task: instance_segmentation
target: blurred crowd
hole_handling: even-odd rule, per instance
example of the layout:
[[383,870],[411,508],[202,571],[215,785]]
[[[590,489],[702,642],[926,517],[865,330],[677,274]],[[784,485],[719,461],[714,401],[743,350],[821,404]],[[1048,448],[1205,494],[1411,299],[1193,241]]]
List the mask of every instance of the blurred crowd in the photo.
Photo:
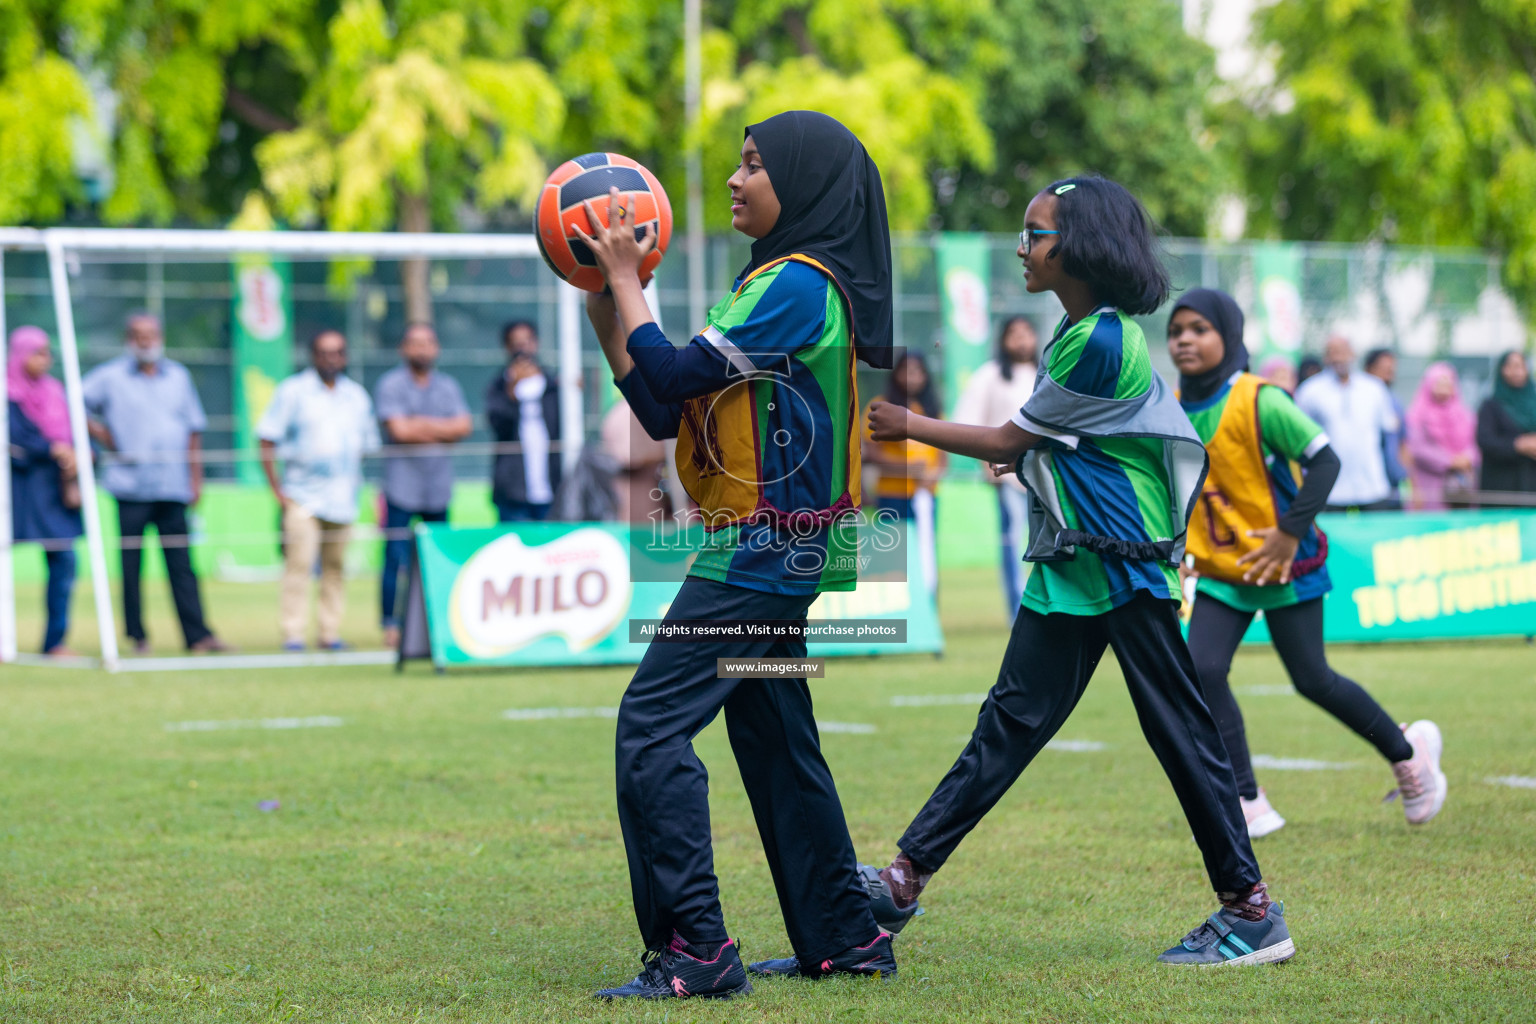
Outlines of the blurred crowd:
[[1491,391],[1474,410],[1465,400],[1463,384],[1450,362],[1434,361],[1423,371],[1406,409],[1397,394],[1397,356],[1389,349],[1372,349],[1360,361],[1349,339],[1337,336],[1328,339],[1322,358],[1304,357],[1295,365],[1283,358],[1271,358],[1259,369],[1262,376],[1293,394],[1298,406],[1325,429],[1343,467],[1329,499],[1329,511],[1410,509],[1431,511],[1465,507],[1531,506],[1536,490],[1536,389],[1527,357],[1518,349],[1506,352],[1496,360]]
[[[311,635],[311,592],[319,579],[313,638],[321,650],[343,650],[344,558],[359,513],[367,458],[383,462],[378,515],[384,546],[378,621],[387,646],[399,642],[400,581],[409,563],[412,524],[448,522],[454,483],[452,451],[474,431],[474,415],[457,380],[437,369],[440,344],[431,325],[409,324],[399,342],[400,362],[369,391],[347,375],[348,339],[338,330],[323,330],[309,341],[309,366],[280,383],[256,427],[263,471],[280,508],[283,561],[277,622],[285,650],[304,651]],[[1334,511],[1536,505],[1536,387],[1526,355],[1512,350],[1498,360],[1491,389],[1474,411],[1450,362],[1432,362],[1414,387],[1398,386],[1396,357],[1390,349],[1372,349],[1361,361],[1347,337],[1332,337],[1319,358],[1269,358],[1258,373],[1295,396],[1297,405],[1324,428],[1343,465],[1327,506]],[[153,316],[135,313],[124,324],[124,351],[84,377],[85,428],[102,464],[98,480],[116,503],[125,634],[137,654],[151,652],[141,597],[142,553],[151,526],[162,555],[185,650],[203,652],[230,650],[207,620],[190,551],[188,516],[203,490],[202,438],[208,423],[190,372],[165,354],[163,325]],[[681,509],[688,500],[675,485],[671,445],[648,438],[620,397],[605,415],[598,444],[583,450],[570,479],[563,478],[560,381],[542,364],[536,325],[514,320],[500,332],[506,362],[487,383],[479,408],[493,437],[490,497],[500,523],[591,518],[646,522]],[[44,653],[65,654],[82,500],[71,419],[44,330],[25,325],[9,335],[7,369],[13,539],[42,545],[47,569]],[[937,598],[937,492],[948,467],[944,453],[916,442],[876,442],[866,435],[863,448],[866,502],[909,522],[924,586]],[[1040,343],[1034,324],[1018,315],[1001,324],[993,357],[970,375],[950,417],[960,422],[994,426],[1023,405],[1034,387]],[[1017,607],[1025,581],[1021,562],[1026,494],[1014,476],[981,469],[996,495],[1001,537],[1000,570],[1006,608]],[[933,371],[921,353],[907,352],[887,375],[877,397],[931,417],[943,414]]]

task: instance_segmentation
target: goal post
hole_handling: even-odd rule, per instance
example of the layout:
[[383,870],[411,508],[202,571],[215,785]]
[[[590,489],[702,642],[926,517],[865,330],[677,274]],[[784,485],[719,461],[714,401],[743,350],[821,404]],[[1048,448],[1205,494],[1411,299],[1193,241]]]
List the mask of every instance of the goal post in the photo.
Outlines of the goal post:
[[[13,556],[13,532],[10,464],[8,460],[4,472],[0,472],[0,663],[15,662],[19,652],[17,635]],[[0,362],[8,366],[8,342],[9,332],[4,301],[5,283],[4,249],[0,246]],[[0,417],[0,451],[9,460],[10,441],[9,434],[9,400],[7,379],[0,376],[0,393],[5,395],[6,414]]]
[[[76,335],[63,248],[57,237],[45,237],[45,244],[54,303],[60,353],[81,498],[81,509],[86,530],[88,557],[98,624],[102,663],[109,672],[115,672],[119,665],[115,620],[112,609],[99,507],[97,502],[93,456],[88,432]],[[14,633],[14,621],[7,626]]]
[[[116,672],[126,667],[119,656],[101,519],[96,499],[96,479],[83,397],[80,354],[71,292],[69,260],[90,254],[124,257],[203,259],[258,255],[294,259],[539,259],[537,239],[531,234],[469,234],[73,228],[0,228],[0,357],[6,356],[7,324],[4,308],[4,253],[9,250],[42,253],[46,257],[61,362],[81,488],[82,511],[104,668]],[[574,442],[560,445],[560,457],[568,472],[578,459],[584,431],[582,397],[581,292],[563,282],[556,283],[557,358],[562,436]],[[18,655],[9,471],[0,482],[0,653],[0,661],[15,661]],[[8,450],[8,418],[0,426],[0,440]],[[0,377],[0,395],[7,388]]]

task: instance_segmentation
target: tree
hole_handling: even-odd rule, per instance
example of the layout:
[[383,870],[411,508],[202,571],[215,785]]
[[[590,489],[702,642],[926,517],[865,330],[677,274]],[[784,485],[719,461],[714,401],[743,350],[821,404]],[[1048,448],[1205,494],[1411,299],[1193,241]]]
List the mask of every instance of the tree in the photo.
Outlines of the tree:
[[[918,6],[904,0],[743,0],[730,11],[730,21],[706,33],[702,130],[706,189],[719,189],[737,163],[744,126],[786,109],[817,109],[838,118],[860,137],[881,169],[891,224],[899,230],[927,227],[934,204],[931,176],[938,167],[960,165],[984,172],[993,166],[993,142],[974,89],[921,58],[910,45],[900,19]],[[707,224],[717,230],[729,224],[729,210],[724,203],[707,204]],[[987,5],[963,0],[950,4],[966,15]]]
[[[530,205],[546,173],[544,151],[557,137],[564,118],[564,101],[546,70],[525,55],[521,27],[528,13],[517,0],[461,0],[454,2],[396,4],[392,13],[381,0],[345,0],[327,26],[325,59],[304,91],[296,127],[270,135],[255,147],[264,185],[282,214],[297,224],[323,223],[334,231],[455,228],[461,202],[489,209],[508,203]],[[431,322],[431,306],[425,260],[402,261],[407,320]]]
[[[943,164],[990,167],[992,143],[973,91],[918,56],[908,44],[898,20],[925,5],[907,0],[741,0],[706,3],[703,43],[703,110],[698,139],[687,137],[683,106],[682,4],[676,0],[635,0],[620,5],[603,0],[566,0],[554,7],[546,24],[531,34],[535,50],[553,73],[570,106],[559,149],[565,154],[612,146],[648,164],[675,198],[683,195],[686,146],[696,141],[702,149],[706,195],[724,196],[724,182],[734,168],[744,125],[785,109],[814,108],[837,117],[863,139],[883,171],[893,225],[902,228],[924,227],[932,207],[931,171]],[[706,202],[706,226],[715,231],[727,229],[730,217],[725,203]],[[951,0],[935,7],[983,8],[989,0]]]
[[1490,246],[1506,251],[1506,282],[1528,302],[1536,298],[1536,4],[1514,0],[1379,0],[1370,4],[1290,0],[1262,11],[1257,22],[1258,39],[1274,49],[1277,76],[1272,87],[1249,93],[1229,107],[1226,132],[1251,197],[1249,223],[1252,234],[1299,239],[1358,241],[1373,238],[1416,244]]
[[1214,56],[1208,45],[1184,33],[1179,4],[1165,0],[998,0],[973,13],[973,21],[962,33],[937,32],[914,15],[908,29],[921,54],[979,90],[983,117],[998,143],[995,173],[953,166],[938,176],[936,190],[943,226],[954,229],[1019,230],[1028,201],[1049,181],[1083,172],[1097,172],[1118,180],[1140,198],[1156,221],[1174,234],[1204,236],[1215,199],[1224,189],[1223,164],[1205,120],[1206,96],[1214,81]]
[[[0,0],[0,175],[12,220],[56,220],[67,207],[111,222],[227,223],[236,211],[346,230],[461,226],[470,207],[494,224],[523,227],[534,186],[558,159],[590,149],[617,148],[651,165],[672,193],[682,196],[686,143],[682,104],[682,3],[672,0],[234,0],[202,5],[180,0]],[[699,138],[709,194],[717,194],[734,164],[742,126],[788,107],[824,109],[858,132],[883,170],[893,227],[1014,230],[1030,195],[1052,177],[1085,169],[1101,170],[1129,184],[1170,229],[1199,233],[1220,178],[1200,114],[1211,63],[1208,48],[1183,36],[1175,3],[1102,0],[1089,12],[1067,0],[711,0],[705,6],[703,115]],[[95,206],[71,174],[69,138],[53,130],[61,110],[81,117],[90,107],[92,75],[119,108],[110,140],[114,186]],[[423,316],[428,301],[417,266],[411,287],[412,316]],[[716,201],[705,205],[710,229],[725,229],[729,211]]]
[[81,196],[68,135],[58,130],[59,119],[86,116],[91,108],[88,87],[79,72],[55,52],[48,52],[40,24],[16,6],[0,6],[0,88],[0,224],[59,218],[67,202]]
[[0,1],[0,220],[44,222],[60,219],[70,205],[87,203],[89,197],[75,173],[76,149],[70,133],[59,128],[73,120],[92,133],[106,113],[93,100],[93,91],[113,99],[111,134],[96,140],[109,158],[99,216],[109,223],[167,222],[179,212],[195,218],[203,211],[202,177],[217,139],[224,104],[223,63],[236,49],[293,38],[292,23],[315,5],[313,0],[221,0],[217,3],[196,4],[166,0],[103,0],[63,4],[44,0]]

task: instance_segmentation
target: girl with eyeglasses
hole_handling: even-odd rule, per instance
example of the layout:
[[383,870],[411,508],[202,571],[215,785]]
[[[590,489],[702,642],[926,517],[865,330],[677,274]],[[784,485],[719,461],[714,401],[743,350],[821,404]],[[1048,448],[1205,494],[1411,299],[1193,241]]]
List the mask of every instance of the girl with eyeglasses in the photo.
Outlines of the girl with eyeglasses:
[[1039,384],[1024,407],[999,426],[975,426],[931,420],[894,405],[875,403],[869,416],[876,439],[911,439],[1013,469],[1030,491],[1030,574],[997,679],[981,707],[971,739],[898,843],[900,853],[880,874],[898,909],[911,908],[924,886],[1066,721],[1109,647],[1114,650],[1146,736],[1178,796],[1219,902],[1219,909],[1158,960],[1178,964],[1278,962],[1295,954],[1280,904],[1271,902],[1250,845],[1231,764],[1201,690],[1178,623],[1179,576],[1187,524],[1207,469],[1205,450],[1171,392],[1152,369],[1146,339],[1131,316],[1153,313],[1168,296],[1169,283],[1149,217],[1139,202],[1120,185],[1100,177],[1076,177],[1052,183],[1030,202],[1018,251],[1028,292],[1054,292],[1067,312],[1042,354]]

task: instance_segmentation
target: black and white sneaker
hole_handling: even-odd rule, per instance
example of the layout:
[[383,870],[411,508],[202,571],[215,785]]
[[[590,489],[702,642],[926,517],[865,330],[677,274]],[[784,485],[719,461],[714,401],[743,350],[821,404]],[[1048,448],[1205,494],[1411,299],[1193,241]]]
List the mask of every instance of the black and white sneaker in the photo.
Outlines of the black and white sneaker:
[[675,932],[672,942],[667,949],[647,951],[642,957],[643,969],[637,977],[624,985],[598,991],[595,997],[605,999],[726,998],[751,993],[751,986],[741,960],[736,940],[728,940],[711,956],[705,951],[688,943]]
[[853,947],[809,967],[803,964],[795,957],[768,960],[752,963],[747,969],[750,974],[762,976],[798,976],[818,979],[833,974],[894,978],[898,972],[889,932],[882,931],[875,940],[863,946]]

